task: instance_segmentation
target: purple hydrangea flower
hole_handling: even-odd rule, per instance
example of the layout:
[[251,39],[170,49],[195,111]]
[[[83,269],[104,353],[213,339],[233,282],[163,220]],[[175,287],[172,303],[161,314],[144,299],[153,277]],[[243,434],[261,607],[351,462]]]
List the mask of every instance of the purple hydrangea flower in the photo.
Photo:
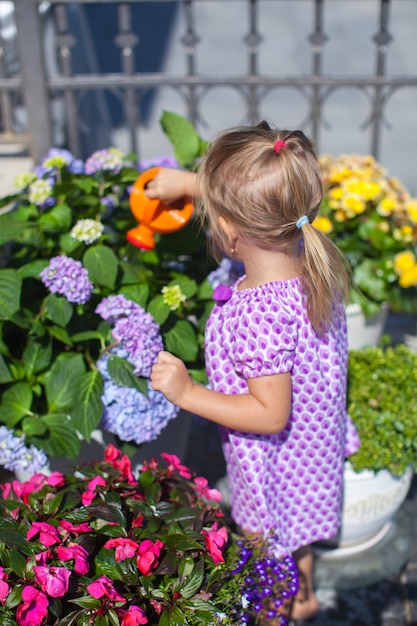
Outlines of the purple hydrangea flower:
[[[109,354],[105,354],[97,360],[97,366],[103,377],[104,387],[104,392],[101,398],[104,405],[104,411],[100,424],[103,428],[116,435],[123,441],[132,441],[138,444],[155,440],[171,419],[175,418],[179,410],[177,406],[168,401],[161,392],[155,391],[148,385],[148,397],[133,388],[119,386],[114,383],[108,374],[107,365]],[[119,346],[110,350],[110,352],[122,358],[129,358],[126,350]]]
[[161,156],[145,160],[141,160],[138,164],[139,169],[142,171],[152,168],[156,167],[175,168],[179,168],[178,161],[174,157],[170,156]]
[[89,300],[94,285],[89,280],[87,271],[80,262],[66,256],[51,257],[49,265],[39,275],[43,283],[53,293],[58,293],[64,296],[69,302],[73,302],[79,304],[84,304]]
[[0,426],[0,464],[10,471],[25,470],[31,473],[35,473],[47,464],[47,458],[44,452],[37,449],[33,445],[27,448],[19,437],[15,436],[13,432],[4,426]]
[[113,336],[126,350],[130,361],[135,367],[134,373],[139,376],[148,377],[150,376],[152,366],[155,362],[158,354],[163,348],[163,344],[159,327],[152,316],[136,303],[127,299],[122,295],[115,295],[104,299],[95,310],[99,315],[114,325],[113,330]]
[[109,148],[96,151],[85,161],[85,173],[90,175],[100,171],[107,170],[117,173],[119,172],[123,164],[123,153],[119,150],[115,148]]

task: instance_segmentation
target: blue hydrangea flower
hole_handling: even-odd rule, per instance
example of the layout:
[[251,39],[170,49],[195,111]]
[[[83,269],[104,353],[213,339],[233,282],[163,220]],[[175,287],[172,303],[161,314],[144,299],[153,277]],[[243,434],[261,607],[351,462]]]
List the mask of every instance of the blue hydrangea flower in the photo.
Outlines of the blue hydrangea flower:
[[103,170],[108,170],[114,173],[118,173],[123,165],[123,153],[119,150],[115,148],[109,148],[96,151],[85,161],[85,174],[90,175]]
[[[107,353],[98,359],[97,366],[102,375],[104,384],[104,392],[101,398],[104,405],[104,411],[100,424],[103,428],[116,435],[123,441],[132,441],[138,444],[155,440],[170,420],[176,417],[179,408],[167,400],[162,393],[155,391],[148,385],[148,397],[133,388],[118,386],[113,382],[108,373],[107,366],[109,355]],[[110,352],[122,358],[129,357],[126,350],[119,346],[110,350]]]
[[156,157],[146,160],[141,160],[138,165],[139,169],[142,171],[152,168],[157,167],[176,168],[180,168],[178,162],[174,157],[170,156],[160,156]]
[[39,275],[45,286],[53,293],[58,293],[64,296],[70,302],[81,304],[86,303],[90,298],[93,286],[88,277],[88,272],[79,261],[66,256],[51,257],[49,265]]
[[42,177],[46,174],[52,172],[59,163],[62,163],[72,174],[80,174],[84,173],[84,165],[82,160],[75,158],[71,152],[65,149],[51,148],[41,160],[40,164],[34,168],[34,170],[38,177]]
[[136,303],[127,299],[121,294],[103,299],[95,310],[99,315],[114,325],[112,333],[114,337],[123,347],[126,351],[130,361],[135,367],[134,373],[139,376],[148,377],[150,376],[152,366],[155,362],[158,354],[163,348],[163,343],[159,327],[152,316]]
[[0,426],[0,466],[3,466],[10,471],[25,470],[31,473],[36,473],[47,464],[47,458],[44,452],[39,450],[32,444],[29,449],[24,445],[23,441],[5,426]]
[[220,263],[218,267],[207,276],[207,279],[214,290],[219,284],[223,284],[229,286],[233,285],[238,278],[244,274],[244,268],[242,263],[225,257]]

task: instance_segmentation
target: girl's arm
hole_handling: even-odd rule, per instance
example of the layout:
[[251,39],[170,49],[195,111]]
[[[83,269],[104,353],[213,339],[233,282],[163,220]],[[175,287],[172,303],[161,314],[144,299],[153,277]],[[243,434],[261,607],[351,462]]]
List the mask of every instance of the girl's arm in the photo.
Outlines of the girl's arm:
[[168,204],[173,202],[185,196],[199,197],[197,186],[197,174],[193,172],[183,170],[168,168],[162,168],[155,177],[146,184],[145,195],[149,198],[157,198]]
[[164,351],[159,353],[157,361],[152,370],[151,377],[151,385],[153,389],[161,391],[169,401],[186,410],[231,429],[261,434],[272,434],[280,432],[285,426],[289,416],[291,404],[291,378],[289,373],[271,375],[248,380],[249,393],[239,395],[223,394],[193,383],[183,362],[172,354]]

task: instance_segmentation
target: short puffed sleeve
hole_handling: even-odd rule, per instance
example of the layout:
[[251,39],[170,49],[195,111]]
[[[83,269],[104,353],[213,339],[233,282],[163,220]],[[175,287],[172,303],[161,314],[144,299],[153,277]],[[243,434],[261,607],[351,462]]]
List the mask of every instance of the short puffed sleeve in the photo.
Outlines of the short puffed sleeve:
[[288,307],[283,305],[278,299],[271,296],[259,300],[255,299],[251,301],[247,299],[242,301],[236,312],[236,320],[234,337],[231,343],[232,358],[236,372],[245,379],[271,375],[289,372],[293,366],[297,341],[297,321],[293,311]]

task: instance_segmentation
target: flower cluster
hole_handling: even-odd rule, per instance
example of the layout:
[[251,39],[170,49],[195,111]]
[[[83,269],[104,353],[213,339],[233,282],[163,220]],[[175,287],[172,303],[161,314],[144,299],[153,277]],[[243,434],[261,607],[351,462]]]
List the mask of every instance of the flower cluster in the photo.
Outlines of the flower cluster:
[[[182,230],[168,236],[157,235],[155,250],[144,251],[128,242],[125,234],[137,223],[130,209],[130,190],[144,168],[160,165],[178,165],[172,158],[140,163],[112,148],[97,151],[83,162],[66,150],[52,148],[32,171],[17,176],[15,193],[0,200],[0,281],[0,464],[13,469],[23,467],[37,472],[48,457],[64,457],[77,461],[83,439],[89,441],[92,431],[100,426],[121,436],[124,442],[139,443],[153,439],[177,413],[177,409],[151,390],[147,380],[158,352],[164,347],[185,361],[196,379],[204,383],[203,336],[205,322],[212,306],[212,289],[206,278],[209,272],[204,236],[192,222]],[[178,117],[164,113],[175,136]],[[193,135],[192,145],[199,146]]]
[[0,622],[9,626],[29,626],[99,624],[103,626],[125,626],[173,624],[219,626],[254,624],[260,611],[271,605],[267,617],[275,616],[283,625],[288,621],[275,610],[298,590],[294,561],[289,556],[278,560],[268,554],[267,546],[252,545],[246,540],[233,534],[227,526],[218,503],[220,493],[207,488],[205,479],[196,476],[173,455],[162,452],[162,461],[152,459],[140,468],[138,477],[134,476],[129,459],[113,446],[107,446],[104,461],[78,468],[76,474],[67,477],[56,471],[48,476],[37,474],[24,484],[15,481],[1,485],[0,578]]
[[342,155],[333,160],[329,157],[323,156],[320,161],[323,169],[325,196],[314,225],[327,234],[345,253],[353,271],[354,280],[363,297],[358,302],[370,313],[376,310],[375,303],[388,302],[395,311],[410,312],[416,311],[417,298],[417,198],[412,198],[399,180],[388,175],[386,171],[372,156]]

